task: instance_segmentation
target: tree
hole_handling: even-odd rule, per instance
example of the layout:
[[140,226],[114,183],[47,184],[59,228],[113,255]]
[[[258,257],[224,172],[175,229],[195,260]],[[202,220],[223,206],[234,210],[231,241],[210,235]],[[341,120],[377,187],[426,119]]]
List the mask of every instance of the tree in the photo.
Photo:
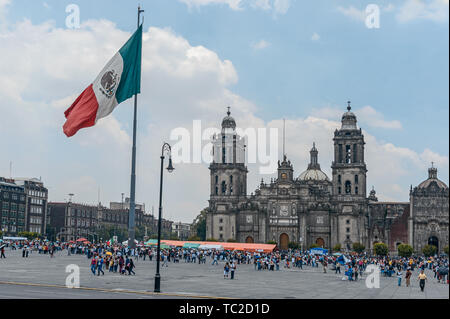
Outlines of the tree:
[[238,241],[232,238],[231,238],[226,241],[228,242],[236,242]]
[[320,248],[320,246],[318,244],[314,243],[310,245],[310,248]]
[[207,238],[206,241],[209,242],[218,242],[218,240],[214,238]]
[[196,236],[190,236],[189,238],[188,236],[188,241],[202,241],[202,239],[200,237]]
[[0,237],[4,236],[3,235],[3,233],[0,229]]
[[433,245],[425,245],[422,250],[422,251],[426,258],[427,257],[433,256],[435,255],[437,251],[437,247]]
[[28,239],[28,240],[32,240],[37,238],[39,239],[43,239],[44,236],[41,234],[34,232],[22,231],[24,232],[19,232],[18,235],[20,237],[24,237]]
[[289,242],[288,247],[288,248],[293,249],[299,249],[300,247],[300,245],[298,243],[294,242]]
[[200,212],[200,213],[194,220],[192,226],[192,232],[198,236],[202,242],[203,241],[204,241],[206,237],[206,221],[207,207]]
[[374,251],[377,256],[386,256],[388,253],[388,248],[386,244],[382,243],[376,243],[374,246]]
[[342,247],[341,244],[337,243],[339,244],[337,244],[333,247],[333,251],[337,252],[341,251]]
[[361,253],[365,250],[365,246],[363,244],[356,242],[354,243],[353,244],[353,250],[358,253],[360,254]]
[[410,257],[413,253],[413,247],[407,244],[401,244],[397,246],[398,254],[398,255],[402,257]]
[[448,256],[449,252],[449,246],[448,245],[444,247],[444,251],[446,255],[447,254]]
[[277,242],[275,241],[268,241],[267,244],[272,244],[273,246],[273,244],[277,245]]

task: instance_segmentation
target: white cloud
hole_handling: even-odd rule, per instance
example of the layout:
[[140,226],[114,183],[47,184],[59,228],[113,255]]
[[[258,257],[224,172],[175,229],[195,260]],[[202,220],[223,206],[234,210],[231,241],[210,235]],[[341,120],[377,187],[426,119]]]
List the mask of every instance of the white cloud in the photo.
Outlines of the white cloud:
[[47,2],[43,2],[43,6],[47,9],[50,9],[51,7]]
[[449,0],[433,0],[429,1],[417,0],[406,0],[404,4],[400,7],[396,17],[399,22],[404,23],[414,20],[418,19],[431,20],[437,22],[448,22]]
[[[396,120],[388,121],[384,119],[384,115],[376,110],[370,106],[365,106],[358,109],[353,110],[353,112],[357,113],[358,122],[367,127],[377,128],[392,129],[402,129],[402,125],[400,121]],[[342,110],[336,107],[327,106],[327,107],[313,109],[311,114],[315,116],[324,118],[329,119],[337,119],[341,118],[342,114]]]
[[286,14],[290,7],[291,1],[289,0],[275,0],[274,3],[274,5],[275,13],[280,14]]
[[320,40],[320,35],[318,33],[314,32],[311,38],[312,41],[316,41]]
[[258,50],[264,49],[270,46],[271,44],[268,42],[264,40],[260,40],[260,41],[252,43],[251,46],[253,49]]
[[365,21],[366,17],[366,15],[365,10],[360,10],[354,7],[355,6],[344,7],[338,6],[337,10],[346,16],[347,16],[355,20],[361,21]]
[[384,116],[380,113],[376,111],[373,107],[369,106],[365,106],[358,110],[359,117],[361,121],[362,121],[371,127],[377,128],[396,129],[401,129],[402,125],[399,120],[388,121],[384,120]]
[[286,14],[289,9],[291,5],[291,0],[178,0],[181,2],[186,4],[189,8],[199,8],[203,6],[214,5],[223,5],[227,6],[231,9],[237,11],[243,10],[249,7],[254,9],[258,9],[266,11],[272,10],[274,12],[275,16],[279,14]]

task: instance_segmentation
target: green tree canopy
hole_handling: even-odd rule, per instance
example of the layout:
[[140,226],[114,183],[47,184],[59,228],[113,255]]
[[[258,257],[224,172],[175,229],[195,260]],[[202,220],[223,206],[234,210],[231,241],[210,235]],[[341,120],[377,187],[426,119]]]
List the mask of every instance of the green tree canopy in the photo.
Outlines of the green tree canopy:
[[448,256],[449,252],[449,246],[448,245],[444,247],[444,251],[446,255],[447,254]]
[[410,257],[413,253],[413,247],[407,244],[401,244],[397,246],[398,251],[398,255],[402,257]]
[[196,236],[200,238],[200,241],[204,241],[206,238],[206,221],[207,207],[200,212],[200,213],[194,220],[192,225],[193,231],[196,235]]
[[437,252],[437,247],[433,245],[425,245],[422,250],[423,254],[427,257],[434,256]]
[[353,243],[353,250],[358,253],[362,253],[365,249],[365,246],[363,244],[359,243],[355,242],[357,243]]
[[377,256],[386,256],[388,253],[388,248],[386,244],[382,243],[376,243],[374,246],[374,251]]
[[337,244],[333,247],[333,251],[337,252],[341,251],[342,247],[342,245],[338,243],[339,244]]

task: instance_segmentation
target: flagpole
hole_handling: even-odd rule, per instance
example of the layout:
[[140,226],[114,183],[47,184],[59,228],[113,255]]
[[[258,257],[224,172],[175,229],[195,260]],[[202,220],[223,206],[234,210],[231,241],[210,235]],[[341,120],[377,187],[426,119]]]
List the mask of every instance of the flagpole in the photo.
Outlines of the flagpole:
[[[130,198],[129,219],[129,223],[128,236],[129,234],[128,247],[133,250],[136,247],[135,242],[135,195],[136,173],[136,138],[137,116],[137,94],[135,94],[134,103],[134,108],[133,131],[133,136],[132,159],[131,184],[130,189]],[[140,15],[144,12],[139,5],[138,7],[137,28],[141,27],[140,26]]]

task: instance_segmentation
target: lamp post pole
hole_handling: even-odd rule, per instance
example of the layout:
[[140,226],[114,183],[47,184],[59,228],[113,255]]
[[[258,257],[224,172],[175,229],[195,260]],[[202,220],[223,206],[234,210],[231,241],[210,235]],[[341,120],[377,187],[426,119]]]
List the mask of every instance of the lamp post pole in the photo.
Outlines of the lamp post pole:
[[174,169],[172,165],[171,152],[171,147],[168,143],[164,143],[162,150],[161,156],[160,185],[159,210],[158,227],[158,234],[157,257],[157,266],[155,278],[155,285],[154,292],[160,293],[160,282],[161,278],[160,273],[160,260],[161,252],[160,254],[161,246],[161,240],[162,206],[162,202],[163,180],[164,161],[165,157],[164,154],[165,152],[169,154],[169,164],[167,170],[171,173]]

